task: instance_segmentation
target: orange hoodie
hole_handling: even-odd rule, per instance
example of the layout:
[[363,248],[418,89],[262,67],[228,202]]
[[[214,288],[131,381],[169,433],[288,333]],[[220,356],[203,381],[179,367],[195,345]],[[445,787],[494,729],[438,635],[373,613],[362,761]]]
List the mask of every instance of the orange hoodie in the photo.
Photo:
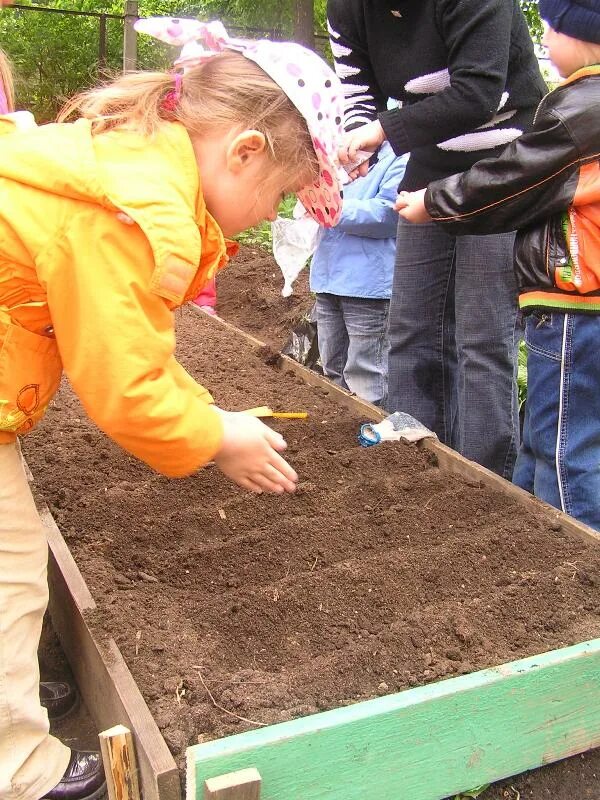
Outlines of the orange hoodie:
[[41,417],[58,386],[63,368],[92,420],[125,449],[168,477],[188,475],[214,457],[222,440],[222,423],[208,391],[194,381],[174,358],[175,336],[172,310],[198,294],[201,287],[225,264],[236,246],[228,243],[204,205],[193,148],[186,130],[177,123],[166,123],[152,139],[121,129],[92,137],[89,120],[16,130],[7,117],[0,119],[0,192],[0,444],[30,430]]

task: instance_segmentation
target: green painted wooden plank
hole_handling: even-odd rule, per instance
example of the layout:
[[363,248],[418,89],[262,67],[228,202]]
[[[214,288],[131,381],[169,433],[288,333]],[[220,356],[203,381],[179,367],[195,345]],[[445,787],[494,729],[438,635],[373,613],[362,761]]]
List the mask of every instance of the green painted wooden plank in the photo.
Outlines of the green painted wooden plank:
[[257,767],[263,780],[261,800],[436,800],[466,789],[518,773],[600,745],[600,638],[441,682],[190,747],[187,752],[187,800],[201,800],[204,779],[247,767]]

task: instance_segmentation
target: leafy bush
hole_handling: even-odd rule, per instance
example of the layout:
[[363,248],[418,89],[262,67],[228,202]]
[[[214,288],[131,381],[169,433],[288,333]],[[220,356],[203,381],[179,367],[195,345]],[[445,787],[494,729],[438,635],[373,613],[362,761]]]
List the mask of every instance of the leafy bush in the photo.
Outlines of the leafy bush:
[[[272,249],[272,244],[271,223],[267,221],[262,223],[258,226],[243,232],[234,238],[241,243],[248,245],[261,246],[270,250]],[[292,216],[293,209],[296,203],[296,199],[295,195],[287,195],[280,205],[278,211],[278,215],[289,218]]]
[[524,340],[519,343],[518,360],[518,373],[517,378],[518,396],[519,408],[521,409],[527,397],[527,353]]

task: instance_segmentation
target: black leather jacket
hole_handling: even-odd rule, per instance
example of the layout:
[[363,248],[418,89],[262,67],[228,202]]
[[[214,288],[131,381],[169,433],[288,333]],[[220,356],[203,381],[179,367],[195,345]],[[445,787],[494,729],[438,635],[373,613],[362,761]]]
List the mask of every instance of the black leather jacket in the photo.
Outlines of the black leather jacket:
[[453,234],[485,234],[518,230],[515,248],[515,269],[520,291],[519,303],[524,310],[543,309],[593,313],[600,313],[600,64],[578,71],[541,101],[532,129],[507,146],[499,157],[482,160],[464,173],[430,184],[425,197],[425,205],[432,218]]

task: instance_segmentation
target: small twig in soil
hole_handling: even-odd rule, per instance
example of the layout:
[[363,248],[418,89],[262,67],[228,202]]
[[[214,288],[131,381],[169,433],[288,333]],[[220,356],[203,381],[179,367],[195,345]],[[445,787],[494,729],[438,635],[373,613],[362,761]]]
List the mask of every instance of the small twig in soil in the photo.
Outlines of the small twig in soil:
[[570,567],[574,570],[571,576],[571,580],[574,580],[577,574],[577,563],[580,563],[578,562],[572,562],[564,561],[565,565]]
[[423,506],[424,509],[429,508],[431,502],[436,499],[442,499],[451,496],[455,494],[455,490],[448,490],[440,493],[436,493],[431,496]]
[[248,723],[253,725],[260,726],[267,726],[267,723],[260,722],[249,719],[230,711],[219,704],[215,699],[210,690],[206,684],[201,673],[199,671],[199,678],[207,693],[214,706],[223,712],[231,716]]
[[318,557],[318,555],[317,555],[311,567],[310,571],[312,572],[314,569],[317,563]]
[[[272,684],[272,680],[268,679],[260,680],[237,680],[231,676],[227,678],[217,679],[211,679],[204,682],[208,684],[228,684],[236,686],[247,685],[263,685]],[[198,665],[191,665],[195,670],[200,670],[203,668]],[[286,678],[281,678],[284,680],[289,680]]]

